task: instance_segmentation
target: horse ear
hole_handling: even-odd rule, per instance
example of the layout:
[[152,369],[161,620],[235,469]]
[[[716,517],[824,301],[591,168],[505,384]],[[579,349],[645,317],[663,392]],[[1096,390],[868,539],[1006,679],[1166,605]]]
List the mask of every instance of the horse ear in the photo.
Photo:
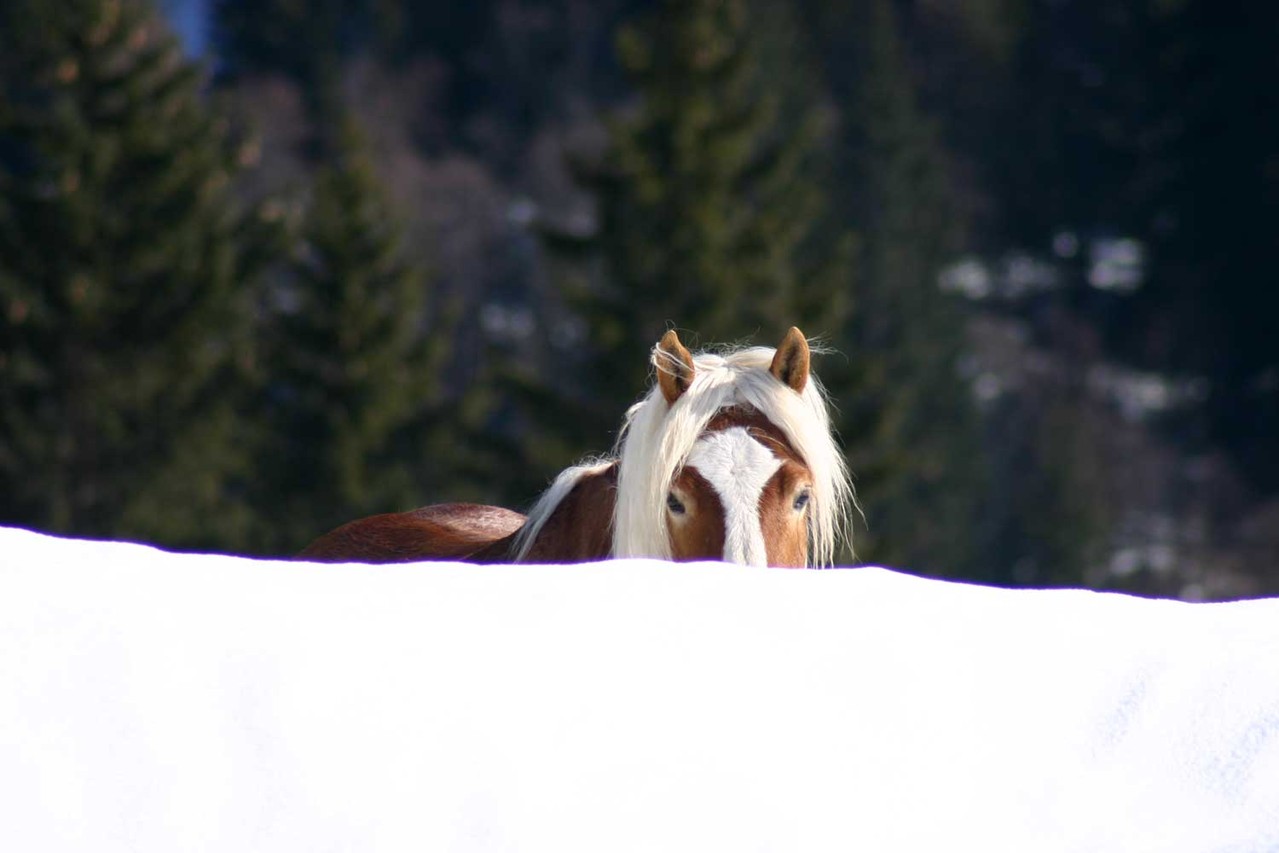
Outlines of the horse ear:
[[657,371],[658,382],[664,397],[670,406],[686,391],[693,381],[695,370],[692,357],[688,350],[683,346],[674,330],[668,330],[657,346],[653,358]]
[[780,381],[798,393],[802,393],[807,383],[810,370],[810,350],[806,339],[801,331],[792,326],[777,349],[769,371]]

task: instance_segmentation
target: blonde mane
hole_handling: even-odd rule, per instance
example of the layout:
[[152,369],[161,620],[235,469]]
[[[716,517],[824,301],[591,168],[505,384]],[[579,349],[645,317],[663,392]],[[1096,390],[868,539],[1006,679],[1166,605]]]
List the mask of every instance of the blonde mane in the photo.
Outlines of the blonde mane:
[[518,532],[513,544],[514,555],[513,561],[517,563],[524,561],[545,524],[561,502],[584,477],[600,473],[615,464],[616,459],[607,459],[590,460],[564,470],[558,475],[551,485],[537,500],[526,514],[526,522]]
[[[776,350],[768,347],[750,347],[720,354],[703,352],[693,356],[695,372],[689,389],[669,406],[656,382],[645,397],[628,410],[615,452],[618,469],[612,557],[672,558],[665,517],[668,488],[700,436],[718,411],[736,405],[752,406],[780,430],[813,474],[809,540],[809,566],[831,565],[841,542],[848,540],[853,493],[846,462],[833,438],[826,395],[816,377],[811,375],[801,395],[781,383],[768,371]],[[547,519],[567,493],[586,475],[598,472],[614,462],[611,458],[564,470],[528,513],[528,521],[516,540],[516,562],[524,559]],[[655,369],[670,371],[665,353],[655,347],[652,358]]]

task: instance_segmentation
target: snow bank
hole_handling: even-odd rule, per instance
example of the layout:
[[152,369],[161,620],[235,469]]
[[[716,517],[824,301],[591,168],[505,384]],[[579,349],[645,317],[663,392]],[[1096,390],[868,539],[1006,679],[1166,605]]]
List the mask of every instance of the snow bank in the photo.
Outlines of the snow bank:
[[923,580],[879,569],[805,572],[635,561],[572,567],[326,566],[167,554],[140,546],[63,540],[0,529],[0,849],[30,851],[789,851],[983,850],[1258,851],[1279,849],[1279,600],[1194,605],[1074,591],[1015,592]]

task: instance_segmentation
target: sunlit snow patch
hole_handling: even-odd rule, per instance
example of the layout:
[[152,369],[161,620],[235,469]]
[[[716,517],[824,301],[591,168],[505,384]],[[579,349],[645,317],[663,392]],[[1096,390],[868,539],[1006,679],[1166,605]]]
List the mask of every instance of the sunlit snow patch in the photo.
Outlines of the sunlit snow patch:
[[50,851],[870,851],[978,849],[986,851],[1258,851],[1279,849],[1279,600],[1201,606],[1081,592],[1014,592],[923,580],[879,569],[810,572],[634,561],[569,567],[323,566],[169,554],[138,546],[63,540],[0,529],[0,849]]

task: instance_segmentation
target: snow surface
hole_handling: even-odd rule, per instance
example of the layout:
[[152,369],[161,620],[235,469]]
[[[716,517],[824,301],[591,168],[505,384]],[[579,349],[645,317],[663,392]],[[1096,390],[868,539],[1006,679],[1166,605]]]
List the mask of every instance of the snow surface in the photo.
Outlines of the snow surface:
[[433,565],[331,566],[169,554],[137,545],[72,541],[0,528],[0,849],[16,851],[851,851],[1279,851],[1279,600],[1193,605],[1077,591],[1007,591],[920,579],[880,569],[795,571],[634,561],[563,567]]

